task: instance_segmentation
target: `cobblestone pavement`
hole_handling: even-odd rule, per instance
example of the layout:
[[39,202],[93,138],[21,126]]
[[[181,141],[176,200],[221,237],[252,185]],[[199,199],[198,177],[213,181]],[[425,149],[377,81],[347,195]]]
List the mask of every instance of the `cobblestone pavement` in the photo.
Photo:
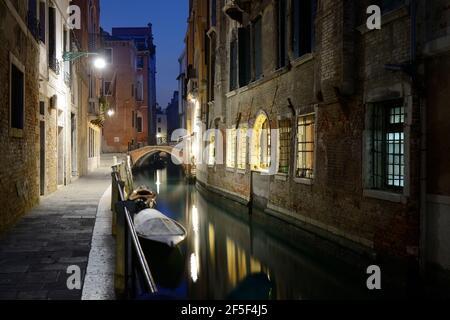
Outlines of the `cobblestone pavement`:
[[111,183],[109,162],[104,162],[102,167],[89,175],[78,180],[41,200],[41,204],[24,217],[19,223],[8,232],[0,237],[0,300],[19,299],[47,299],[66,300],[81,299],[82,290],[68,290],[67,285],[67,267],[73,265],[79,266],[82,271],[82,281],[84,281],[99,200]]

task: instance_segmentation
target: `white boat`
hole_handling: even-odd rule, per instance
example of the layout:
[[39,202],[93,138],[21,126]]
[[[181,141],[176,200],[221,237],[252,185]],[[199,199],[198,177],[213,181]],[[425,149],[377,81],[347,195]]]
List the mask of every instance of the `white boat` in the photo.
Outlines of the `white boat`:
[[136,232],[140,238],[163,243],[169,246],[174,247],[184,240],[186,237],[187,233],[184,227],[179,223],[169,218],[157,210],[153,209],[145,209],[134,216],[134,221]]

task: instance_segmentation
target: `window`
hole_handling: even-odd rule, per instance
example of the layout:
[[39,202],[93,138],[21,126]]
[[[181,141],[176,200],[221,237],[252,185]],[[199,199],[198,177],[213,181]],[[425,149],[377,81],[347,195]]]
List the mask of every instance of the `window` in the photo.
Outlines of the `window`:
[[315,137],[315,118],[314,114],[298,117],[297,124],[297,158],[296,177],[301,178],[310,179],[314,179],[314,159]]
[[307,53],[311,53],[313,48],[314,28],[314,19],[316,7],[316,0],[307,0],[303,1],[293,1],[292,6],[292,26],[293,30],[292,35],[293,49],[294,57],[300,57]]
[[38,40],[39,36],[39,32],[38,15],[38,4],[37,0],[28,0],[28,13],[27,17],[28,27],[31,33],[36,40]]
[[45,103],[44,101],[40,101],[39,105],[40,113],[41,116],[45,116]]
[[238,81],[237,67],[238,59],[238,55],[237,42],[235,38],[230,44],[230,91],[237,89]]
[[372,121],[373,121],[372,136],[372,188],[386,190],[401,191],[405,184],[405,136],[404,132],[405,114],[405,108],[401,100],[394,101],[374,105]]
[[24,110],[25,106],[24,101],[24,84],[25,86],[24,77],[24,73],[13,63],[11,63],[10,103],[11,112],[10,113],[10,122],[11,128],[15,129],[24,130]]
[[143,124],[142,117],[139,117],[138,115],[137,120],[137,131],[138,133],[142,133],[143,131]]
[[45,43],[46,41],[46,5],[44,1],[40,1],[39,4],[39,38],[41,42]]
[[[278,24],[278,68],[282,68],[282,67],[286,66],[288,59],[287,40],[286,42],[287,36],[287,0],[278,0],[278,18],[277,16]],[[293,1],[296,2],[298,1]]]
[[246,168],[247,160],[247,135],[248,131],[247,127],[241,127],[238,131],[237,142],[238,144],[237,149],[238,147],[238,151],[237,160],[238,158],[237,165],[238,169],[243,170],[247,169]]
[[239,28],[239,59],[238,57],[239,63],[239,86],[242,87],[248,84],[251,80],[251,57],[250,26],[243,28]]
[[211,132],[209,137],[208,156],[208,164],[209,166],[213,166],[215,163],[216,150],[215,145],[216,142],[215,137],[215,132]]
[[111,96],[111,82],[109,81],[104,81],[103,92],[104,95],[107,96]]
[[158,133],[161,133],[162,132],[162,128],[160,126],[158,129]]
[[217,0],[210,0],[210,12],[211,26],[216,26],[217,18]]
[[290,152],[291,132],[292,128],[291,124],[291,120],[287,119],[283,120],[279,120],[278,124],[279,126],[279,141],[280,139],[279,148],[279,167],[278,172],[284,174],[289,174]]
[[138,81],[136,85],[136,100],[139,101],[143,101],[143,87],[142,82]]
[[161,117],[158,117],[158,123],[161,123],[162,121]]
[[254,72],[255,80],[261,78],[262,74],[262,30],[261,17],[258,18],[258,19],[254,21],[253,26],[252,40],[253,42],[253,56]]
[[131,96],[134,97],[135,95],[135,87],[133,83],[131,86]]
[[105,48],[104,51],[104,57],[105,59],[108,64],[112,64],[113,62],[113,49],[111,48]]
[[209,101],[214,101],[215,97],[215,84],[216,62],[216,55],[215,57],[216,51],[216,35],[213,31],[210,35],[210,39],[209,44],[210,44],[209,53],[208,74],[208,97]]
[[135,128],[135,120],[136,118],[135,111],[132,111],[132,127]]
[[260,114],[256,119],[252,135],[252,159],[251,163],[254,169],[259,170],[264,170],[268,169],[271,165],[271,138],[270,125],[268,117],[264,114]]
[[270,120],[266,119],[262,126],[262,129],[260,137],[260,168],[263,169],[267,169],[270,167],[271,163],[271,137],[269,121]]
[[227,153],[226,157],[227,161],[227,167],[231,168],[235,168],[236,164],[236,135],[236,130],[237,129],[233,128],[227,130]]
[[143,69],[144,67],[144,56],[138,56],[137,58],[136,67],[139,69]]
[[50,68],[57,73],[59,72],[59,66],[58,62],[56,58],[56,9],[52,7],[48,7],[49,16],[48,14],[49,20],[49,41],[48,50],[49,66]]

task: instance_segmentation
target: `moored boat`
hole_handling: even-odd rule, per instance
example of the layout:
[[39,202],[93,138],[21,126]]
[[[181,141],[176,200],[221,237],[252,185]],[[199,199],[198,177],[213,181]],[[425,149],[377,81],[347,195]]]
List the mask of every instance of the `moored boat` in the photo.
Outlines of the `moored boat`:
[[139,237],[144,239],[163,243],[171,247],[175,247],[186,238],[187,233],[185,229],[181,224],[174,220],[169,218],[157,210],[153,209],[146,209],[135,215],[134,220],[136,231]]

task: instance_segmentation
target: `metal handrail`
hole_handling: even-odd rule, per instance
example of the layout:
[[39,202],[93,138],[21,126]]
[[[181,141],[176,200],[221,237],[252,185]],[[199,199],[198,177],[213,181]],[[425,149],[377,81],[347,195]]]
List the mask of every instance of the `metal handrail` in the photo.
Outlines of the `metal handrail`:
[[[150,292],[153,294],[157,293],[157,287],[152,275],[146,259],[139,241],[129,210],[126,208],[124,208],[125,218],[131,237],[136,254],[142,271],[144,275],[146,284]],[[118,172],[114,172],[115,179],[118,186],[119,196],[122,201],[126,201],[124,191],[118,182],[119,181]]]

